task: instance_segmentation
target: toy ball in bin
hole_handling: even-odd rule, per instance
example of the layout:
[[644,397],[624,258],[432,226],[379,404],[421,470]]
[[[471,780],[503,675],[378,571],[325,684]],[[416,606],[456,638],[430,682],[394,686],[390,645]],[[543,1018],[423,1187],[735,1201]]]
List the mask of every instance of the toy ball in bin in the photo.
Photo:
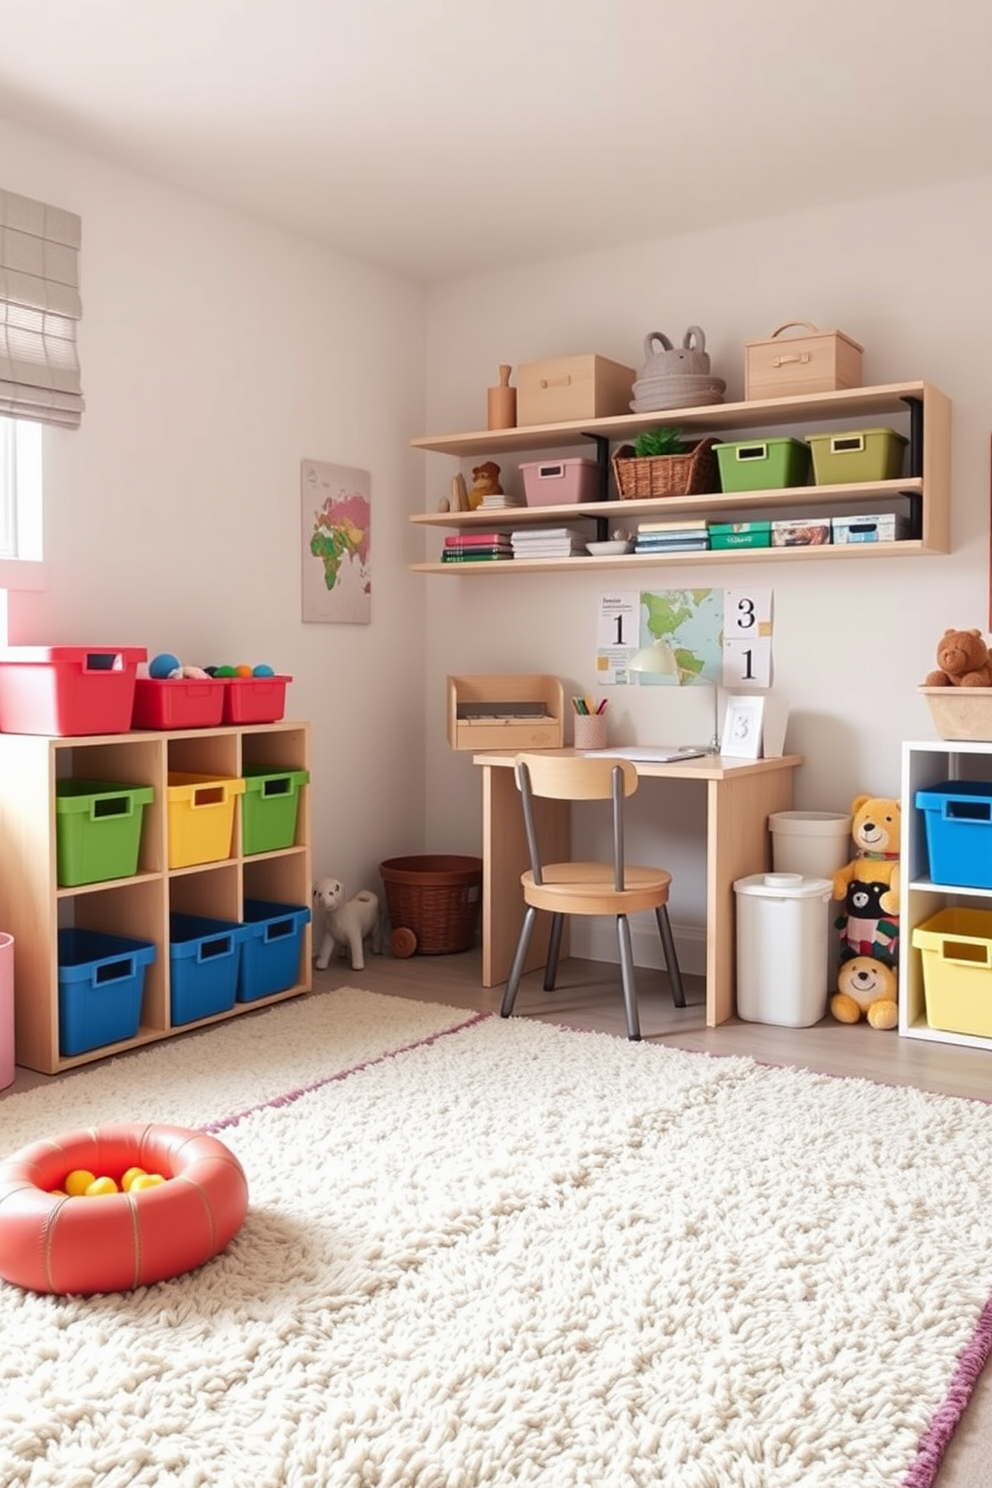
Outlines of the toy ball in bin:
[[455,855],[423,855],[388,859],[379,864],[392,931],[390,946],[393,955],[403,958],[418,952],[424,954],[450,954],[470,949],[474,944],[481,905],[482,859],[474,857]]

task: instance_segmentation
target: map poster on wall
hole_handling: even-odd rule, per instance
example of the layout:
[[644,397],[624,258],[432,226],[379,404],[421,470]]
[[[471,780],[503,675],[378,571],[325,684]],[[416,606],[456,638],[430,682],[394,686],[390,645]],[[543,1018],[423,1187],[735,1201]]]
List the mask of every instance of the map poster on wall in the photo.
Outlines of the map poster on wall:
[[301,495],[302,619],[305,623],[326,622],[368,624],[371,619],[370,497],[371,477],[367,471],[304,458],[301,462]]
[[678,678],[643,677],[641,681],[683,686],[700,676],[730,689],[745,684],[759,689],[771,686],[772,593],[770,589],[694,589],[610,593],[600,596],[597,635],[597,684],[602,685],[631,685],[628,663],[638,650],[660,640],[670,645],[678,667]]

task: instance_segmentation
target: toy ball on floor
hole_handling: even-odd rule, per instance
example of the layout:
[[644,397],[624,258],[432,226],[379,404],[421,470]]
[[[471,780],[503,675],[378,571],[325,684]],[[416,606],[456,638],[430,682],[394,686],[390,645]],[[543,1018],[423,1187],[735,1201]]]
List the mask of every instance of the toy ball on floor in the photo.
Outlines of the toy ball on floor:
[[177,673],[181,673],[181,663],[177,657],[169,653],[161,653],[154,656],[148,664],[148,675],[154,679],[166,679]]

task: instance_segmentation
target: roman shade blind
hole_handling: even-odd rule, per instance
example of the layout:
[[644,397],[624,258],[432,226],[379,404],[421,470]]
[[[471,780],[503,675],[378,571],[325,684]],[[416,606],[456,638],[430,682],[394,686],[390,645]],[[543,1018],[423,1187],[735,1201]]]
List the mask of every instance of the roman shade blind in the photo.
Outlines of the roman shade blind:
[[0,414],[71,427],[80,425],[83,405],[75,329],[82,312],[79,290],[78,262],[82,222],[76,214],[0,189]]

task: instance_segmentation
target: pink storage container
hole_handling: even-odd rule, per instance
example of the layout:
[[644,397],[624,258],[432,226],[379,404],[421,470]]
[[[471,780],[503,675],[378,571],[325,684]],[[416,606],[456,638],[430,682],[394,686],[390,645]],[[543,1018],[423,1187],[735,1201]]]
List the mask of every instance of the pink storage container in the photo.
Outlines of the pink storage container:
[[527,506],[552,506],[599,500],[601,495],[599,466],[596,461],[578,457],[560,460],[524,463],[519,467],[523,477]]

